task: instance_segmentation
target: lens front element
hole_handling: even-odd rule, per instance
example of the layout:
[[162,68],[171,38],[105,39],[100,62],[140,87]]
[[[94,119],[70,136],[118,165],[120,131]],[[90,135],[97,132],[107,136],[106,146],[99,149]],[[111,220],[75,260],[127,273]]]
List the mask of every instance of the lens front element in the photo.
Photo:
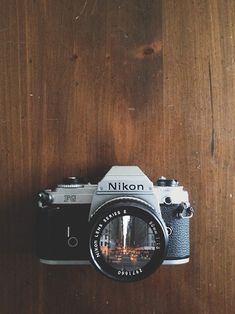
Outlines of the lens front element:
[[101,252],[106,262],[114,268],[120,270],[132,271],[143,267],[150,261],[153,255],[156,245],[155,237],[151,227],[149,227],[145,221],[137,217],[125,215],[117,218],[115,218],[108,223],[101,234],[100,243],[99,243]]
[[162,220],[155,215],[152,209],[145,204],[134,201],[121,201],[112,203],[99,211],[92,217],[91,226],[90,247],[91,261],[98,270],[109,277],[122,281],[132,281],[144,278],[160,266],[163,261],[165,256],[168,237],[167,231]]

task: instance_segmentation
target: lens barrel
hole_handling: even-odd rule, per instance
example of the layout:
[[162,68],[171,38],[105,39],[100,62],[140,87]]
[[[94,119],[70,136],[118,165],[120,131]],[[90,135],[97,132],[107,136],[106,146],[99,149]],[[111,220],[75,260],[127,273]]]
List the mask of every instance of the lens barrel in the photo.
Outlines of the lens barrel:
[[92,264],[103,274],[113,279],[121,281],[134,281],[145,278],[157,269],[162,263],[166,254],[168,235],[166,227],[162,219],[156,215],[154,208],[146,202],[140,199],[129,197],[119,197],[104,204],[98,209],[92,217],[89,224],[91,229],[89,245],[90,255]]

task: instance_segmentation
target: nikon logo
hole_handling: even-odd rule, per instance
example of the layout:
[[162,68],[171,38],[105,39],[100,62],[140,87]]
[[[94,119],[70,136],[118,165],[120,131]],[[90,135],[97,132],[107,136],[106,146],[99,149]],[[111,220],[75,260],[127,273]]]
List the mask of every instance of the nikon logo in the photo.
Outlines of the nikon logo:
[[122,182],[115,182],[113,183],[108,183],[108,190],[119,191],[133,191],[137,190],[138,191],[142,191],[144,190],[144,186],[141,184],[130,184]]

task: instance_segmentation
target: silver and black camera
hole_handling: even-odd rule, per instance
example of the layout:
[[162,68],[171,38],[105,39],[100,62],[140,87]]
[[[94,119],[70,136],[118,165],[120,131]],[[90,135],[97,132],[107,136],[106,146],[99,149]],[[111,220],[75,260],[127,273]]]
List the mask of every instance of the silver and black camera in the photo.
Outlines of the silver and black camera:
[[37,243],[38,255],[42,263],[56,265],[93,264],[95,268],[110,278],[122,281],[132,281],[141,279],[147,276],[157,269],[161,264],[174,265],[188,263],[190,254],[189,221],[193,214],[193,210],[189,203],[188,194],[176,180],[172,180],[161,177],[154,185],[150,180],[137,166],[113,166],[99,182],[94,182],[78,177],[71,177],[67,178],[53,190],[49,189],[43,191],[38,194],[38,205],[39,213],[38,218]]

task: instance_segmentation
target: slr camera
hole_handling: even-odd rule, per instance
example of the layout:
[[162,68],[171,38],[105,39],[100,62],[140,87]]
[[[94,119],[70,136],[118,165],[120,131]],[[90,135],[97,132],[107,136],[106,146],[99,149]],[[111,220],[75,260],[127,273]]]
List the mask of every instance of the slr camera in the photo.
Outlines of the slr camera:
[[156,270],[161,264],[174,265],[188,263],[190,254],[189,221],[193,214],[188,198],[188,194],[176,180],[161,177],[155,184],[136,166],[113,166],[99,182],[95,182],[79,177],[68,177],[54,189],[46,189],[38,194],[38,214],[37,245],[38,255],[42,263],[53,265],[82,265],[91,264],[99,271],[110,278],[122,281],[134,281],[144,278]]

